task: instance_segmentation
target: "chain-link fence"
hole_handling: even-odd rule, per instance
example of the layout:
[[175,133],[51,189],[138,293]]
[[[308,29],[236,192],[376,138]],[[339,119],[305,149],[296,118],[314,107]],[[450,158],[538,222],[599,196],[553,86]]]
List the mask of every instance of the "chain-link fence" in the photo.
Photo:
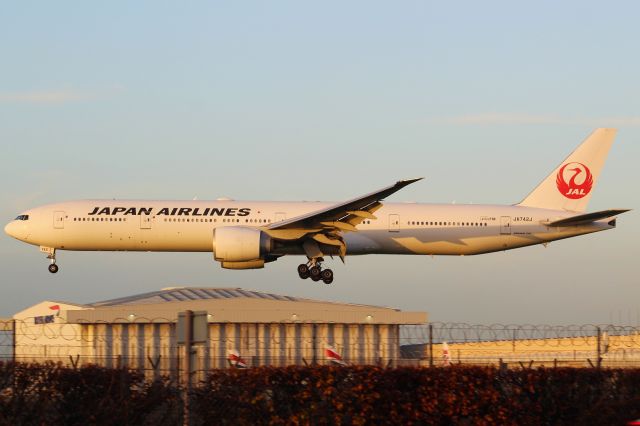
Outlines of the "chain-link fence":
[[566,325],[562,326],[544,325],[505,325],[501,324],[483,325],[475,325],[462,323],[432,323],[424,326],[405,326],[401,328],[400,340],[407,343],[402,345],[402,356],[406,359],[426,358],[430,366],[452,363],[482,365],[551,366],[589,367],[594,366],[619,367],[640,367],[640,329],[636,327],[615,325]]
[[[209,323],[205,340],[193,345],[190,360],[194,370],[204,376],[205,372],[217,368],[270,366],[339,364],[397,366],[403,365],[436,366],[457,363],[468,365],[540,366],[611,367],[640,367],[640,331],[637,327],[610,325],[478,325],[459,323],[432,323],[423,325],[283,323],[261,324]],[[94,364],[109,367],[123,367],[143,371],[150,376],[168,376],[177,377],[187,354],[177,338],[176,323],[163,318],[123,320],[107,323],[68,322],[56,317],[43,319],[35,318],[0,321],[0,359],[22,362],[39,362],[52,361],[74,366]]]

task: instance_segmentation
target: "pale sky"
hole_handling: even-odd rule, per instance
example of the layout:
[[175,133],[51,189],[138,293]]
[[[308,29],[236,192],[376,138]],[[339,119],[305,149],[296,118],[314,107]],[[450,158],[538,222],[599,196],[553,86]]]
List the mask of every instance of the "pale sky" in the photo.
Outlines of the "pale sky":
[[[223,196],[247,200],[343,200],[383,187],[401,178],[427,176],[389,199],[394,201],[500,203],[517,203],[596,127],[618,127],[618,136],[588,209],[640,208],[640,57],[638,53],[640,4],[634,1],[600,2],[571,1],[511,2],[225,2],[22,2],[7,3],[0,15],[0,214],[5,224],[27,208],[58,201],[88,198],[211,199]],[[1,297],[0,316],[6,316],[46,299],[89,302],[176,286],[232,286],[296,296],[426,311],[434,321],[525,324],[640,323],[640,294],[638,274],[639,215],[635,211],[621,216],[616,230],[530,248],[473,257],[365,256],[327,262],[337,276],[332,286],[300,280],[294,270],[301,258],[284,258],[257,271],[226,271],[208,254],[58,252],[59,274],[48,274],[46,257],[35,247],[0,236]]]

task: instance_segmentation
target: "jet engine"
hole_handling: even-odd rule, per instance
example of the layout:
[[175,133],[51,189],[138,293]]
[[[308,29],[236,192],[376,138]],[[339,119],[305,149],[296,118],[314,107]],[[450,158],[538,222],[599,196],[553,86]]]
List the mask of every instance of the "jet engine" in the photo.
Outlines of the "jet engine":
[[233,269],[256,269],[264,267],[265,257],[269,262],[271,260],[269,254],[272,248],[272,240],[268,235],[261,231],[253,228],[232,226],[230,227],[219,227],[213,230],[213,248],[214,260],[221,262],[222,268]]

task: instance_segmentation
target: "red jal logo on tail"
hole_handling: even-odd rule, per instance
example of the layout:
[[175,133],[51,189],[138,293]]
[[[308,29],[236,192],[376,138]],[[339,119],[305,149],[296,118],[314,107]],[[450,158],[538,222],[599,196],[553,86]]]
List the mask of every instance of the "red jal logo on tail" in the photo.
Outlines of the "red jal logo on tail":
[[[572,199],[580,199],[587,195],[591,191],[593,184],[593,177],[588,167],[581,163],[574,162],[563,165],[558,172],[556,181],[558,190],[567,198]],[[573,172],[568,181],[568,183],[565,177],[565,169],[568,175]],[[576,182],[577,178],[581,183]],[[571,167],[567,169],[570,165]]]

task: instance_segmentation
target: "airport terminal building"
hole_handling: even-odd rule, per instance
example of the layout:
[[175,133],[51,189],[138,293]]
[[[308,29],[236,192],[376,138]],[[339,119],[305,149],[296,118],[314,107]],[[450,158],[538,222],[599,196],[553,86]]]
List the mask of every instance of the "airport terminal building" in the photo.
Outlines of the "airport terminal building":
[[400,355],[400,326],[427,323],[427,314],[423,312],[404,312],[394,308],[320,301],[234,288],[173,287],[157,291],[89,304],[81,304],[50,300],[41,302],[14,315],[14,356],[16,361],[29,362],[55,361],[75,365],[95,364],[110,367],[136,368],[155,374],[171,374],[178,370],[183,351],[178,341],[177,320],[179,313],[189,310],[206,315],[206,335],[200,343],[193,345],[192,362],[196,371],[205,371],[211,368],[229,368],[233,356],[240,358],[247,367],[264,365],[275,366],[330,363],[325,349],[332,348],[346,363],[395,365]]

